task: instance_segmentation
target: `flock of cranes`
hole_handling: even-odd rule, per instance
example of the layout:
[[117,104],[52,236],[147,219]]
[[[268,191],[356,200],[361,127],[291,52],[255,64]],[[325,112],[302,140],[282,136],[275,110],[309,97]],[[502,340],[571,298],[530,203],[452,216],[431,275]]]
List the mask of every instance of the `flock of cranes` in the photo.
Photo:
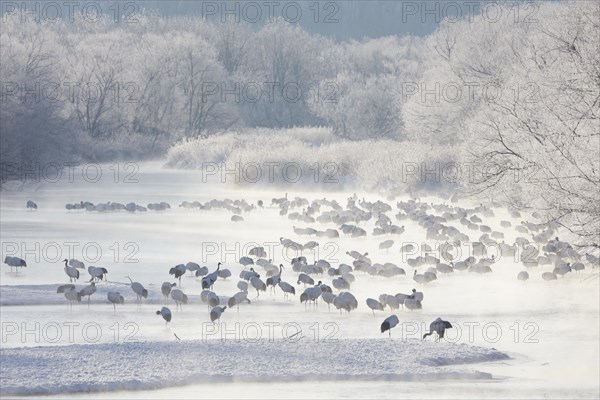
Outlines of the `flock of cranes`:
[[65,205],[65,209],[69,211],[78,210],[83,210],[91,212],[105,212],[126,211],[131,213],[140,212],[145,212],[149,210],[156,211],[164,211],[170,209],[170,204],[165,202],[155,203],[150,203],[144,206],[131,202],[125,204],[117,202],[111,202],[95,204],[88,201],[81,201],[78,203],[69,203]]
[[[539,224],[523,221],[513,228],[518,235],[512,245],[504,241],[505,234],[512,226],[511,221],[501,220],[502,233],[483,223],[485,218],[495,218],[494,209],[483,205],[470,209],[444,204],[423,203],[412,200],[397,202],[395,212],[392,205],[382,201],[370,202],[349,197],[345,208],[335,200],[319,199],[311,201],[300,197],[290,200],[286,197],[272,199],[271,207],[278,208],[281,216],[305,223],[335,224],[338,228],[293,227],[294,235],[333,239],[345,236],[357,239],[369,235],[364,222],[375,221],[371,236],[389,236],[377,245],[381,256],[389,253],[396,245],[394,238],[407,233],[405,226],[394,224],[392,218],[399,222],[412,221],[423,230],[428,241],[440,244],[437,254],[429,243],[424,243],[420,257],[406,258],[406,266],[374,262],[369,254],[350,249],[345,254],[353,261],[332,266],[327,260],[321,259],[310,262],[302,253],[320,246],[314,239],[304,243],[281,236],[279,241],[283,247],[295,250],[300,254],[289,262],[289,266],[271,261],[263,247],[254,247],[237,261],[242,267],[236,287],[239,291],[230,296],[217,296],[218,280],[231,278],[233,273],[220,262],[213,271],[192,261],[169,268],[165,273],[173,277],[178,283],[166,281],[161,284],[161,292],[165,305],[156,312],[168,325],[174,315],[166,305],[170,298],[178,310],[188,303],[188,295],[182,289],[181,278],[188,273],[201,282],[200,300],[207,305],[210,321],[218,321],[226,311],[253,302],[248,293],[256,291],[256,299],[260,298],[261,292],[280,290],[286,302],[299,291],[299,301],[307,308],[316,308],[319,301],[342,312],[352,313],[362,302],[374,313],[403,308],[410,311],[423,309],[424,293],[413,288],[410,293],[383,294],[359,302],[351,290],[356,281],[355,274],[389,279],[406,275],[405,268],[414,268],[411,278],[418,285],[427,285],[445,275],[463,271],[481,274],[493,272],[495,256],[487,257],[487,247],[499,248],[502,257],[519,255],[519,261],[527,268],[517,274],[518,281],[528,281],[532,268],[550,266],[553,270],[542,272],[541,277],[545,281],[555,280],[571,272],[585,269],[585,263],[595,268],[600,265],[598,257],[589,253],[580,254],[571,244],[556,237],[558,224]],[[91,296],[97,292],[96,284],[107,280],[108,271],[105,267],[88,266],[89,284],[79,290],[75,285],[81,277],[80,270],[85,270],[84,262],[74,259],[64,259],[64,271],[70,283],[58,286],[57,292],[63,294],[70,306],[86,297],[89,305]],[[254,205],[242,200],[225,199],[206,202],[182,202],[180,208],[201,210],[222,209],[232,213],[231,221],[243,221],[241,214],[265,207],[262,201]],[[152,203],[145,207],[132,203],[96,203],[82,202],[65,205],[67,210],[108,211],[165,211],[171,208],[167,202]],[[462,260],[451,260],[443,245],[471,242],[472,252]],[[126,275],[139,307],[150,292],[140,283]],[[452,324],[439,318],[430,324],[430,332],[424,335],[423,339],[435,332],[440,340]],[[124,297],[119,291],[108,291],[107,299],[116,314],[116,306],[125,303]],[[400,321],[395,313],[381,323],[381,332],[390,332]],[[4,262],[12,268],[28,267],[25,260],[7,255]],[[402,253],[414,254],[415,244],[406,243],[399,249]],[[296,275],[291,282],[285,281],[282,276],[283,272]],[[37,204],[28,200],[26,209],[37,210]],[[510,209],[511,218],[521,218],[521,213]],[[474,234],[478,235],[475,241],[469,238]]]

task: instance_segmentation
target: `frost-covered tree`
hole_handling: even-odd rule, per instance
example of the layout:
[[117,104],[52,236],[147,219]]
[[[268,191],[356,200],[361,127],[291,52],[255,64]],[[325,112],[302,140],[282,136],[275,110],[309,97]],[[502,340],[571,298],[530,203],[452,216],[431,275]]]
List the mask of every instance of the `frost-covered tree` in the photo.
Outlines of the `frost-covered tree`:
[[526,26],[511,38],[510,49],[503,71],[506,77],[501,88],[507,92],[513,88],[522,89],[513,96],[503,96],[485,103],[479,114],[468,122],[474,146],[467,159],[473,161],[480,171],[488,170],[472,182],[475,190],[486,190],[497,195],[516,206],[531,207],[543,211],[548,220],[555,220],[581,235],[597,239],[600,232],[600,203],[597,198],[600,191],[600,63],[598,31],[600,27],[600,11],[596,4],[584,2],[572,2],[564,4],[547,4],[540,10],[539,23],[532,26]]
[[132,88],[127,86],[128,82],[124,75],[128,49],[133,45],[130,35],[120,30],[114,30],[109,32],[92,35],[78,35],[76,40],[71,41],[73,48],[68,53],[65,63],[68,69],[68,74],[65,83],[68,87],[68,93],[73,112],[79,123],[82,130],[95,139],[109,138],[120,133],[124,127],[125,122],[121,113],[123,104],[134,100],[130,98]]
[[253,34],[247,24],[236,22],[234,18],[229,18],[223,23],[217,25],[214,30],[213,42],[217,50],[217,58],[227,73],[233,76],[245,62],[248,55],[249,48],[248,41]]
[[176,78],[179,95],[180,110],[185,122],[184,132],[186,137],[196,137],[205,136],[228,128],[236,119],[235,113],[223,95],[222,89],[227,82],[225,71],[219,63],[214,47],[203,38],[194,35],[190,33],[185,33],[177,36],[172,44],[176,55]]
[[322,70],[328,58],[322,53],[331,41],[317,36],[312,36],[297,26],[290,24],[279,18],[267,24],[256,33],[248,44],[248,56],[240,75],[240,87],[244,92],[240,104],[247,123],[251,126],[280,127],[288,127],[302,125],[309,125],[315,120],[309,108],[309,103],[315,101],[315,86],[319,80],[317,73]]
[[436,146],[453,146],[456,150],[456,160],[461,162],[462,182],[468,194],[490,196],[513,206],[538,210],[550,221],[558,221],[579,234],[599,238],[600,208],[597,201],[600,188],[600,151],[598,110],[600,91],[600,80],[598,48],[600,40],[597,34],[600,18],[598,5],[586,2],[537,3],[535,19],[516,14],[513,4],[500,5],[502,18],[490,20],[489,16],[475,16],[473,20],[442,24],[435,33],[426,38],[421,78],[412,85],[405,86],[403,116],[410,140],[421,140]]
[[419,50],[422,46],[420,39],[408,37],[404,38],[386,37],[362,42],[353,41],[340,45],[339,59],[336,63],[337,74],[333,79],[327,78],[321,82],[320,87],[328,89],[327,96],[323,96],[321,103],[312,104],[313,111],[333,127],[335,132],[342,137],[353,139],[382,138],[402,139],[405,135],[402,118],[402,90],[404,83],[415,80],[419,73]]
[[75,145],[70,122],[63,110],[64,101],[60,61],[64,54],[61,48],[56,45],[59,36],[45,25],[32,22],[23,22],[15,17],[7,17],[0,32],[0,57],[2,61],[0,69],[0,80],[2,84],[2,97],[0,101],[0,163],[17,163],[21,168],[31,164],[63,161]]
[[331,124],[336,134],[342,137],[355,140],[373,138],[399,138],[402,130],[401,119],[401,110],[398,105],[395,79],[391,75],[364,77],[356,73],[351,74],[341,73],[335,80],[323,82],[323,86],[328,88],[331,94],[323,99],[320,103],[313,106],[315,112]]
[[175,72],[176,72],[176,55],[171,47],[171,43],[175,40],[172,34],[157,34],[150,32],[142,36],[136,49],[138,57],[147,61],[132,66],[132,82],[135,82],[132,102],[130,106],[130,114],[129,118],[130,128],[133,132],[151,137],[153,147],[160,138],[175,136],[179,126],[177,104]]

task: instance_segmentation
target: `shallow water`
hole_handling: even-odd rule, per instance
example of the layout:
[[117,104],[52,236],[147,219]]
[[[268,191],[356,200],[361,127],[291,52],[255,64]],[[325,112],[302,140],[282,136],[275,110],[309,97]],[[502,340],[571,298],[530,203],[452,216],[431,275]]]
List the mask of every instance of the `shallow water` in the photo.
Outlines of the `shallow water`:
[[[142,397],[174,397],[255,398],[286,397],[419,398],[493,397],[498,398],[598,398],[600,287],[595,272],[588,269],[548,283],[540,279],[549,266],[529,269],[531,279],[524,283],[517,281],[516,274],[526,268],[510,259],[499,259],[488,276],[456,272],[424,286],[411,280],[412,268],[405,264],[399,251],[402,242],[424,242],[424,230],[412,221],[396,222],[393,216],[397,211],[393,200],[392,221],[407,228],[389,251],[378,251],[378,244],[388,237],[370,235],[374,221],[364,224],[370,236],[364,238],[318,239],[294,235],[293,227],[337,228],[330,224],[306,224],[280,217],[277,208],[267,207],[244,214],[245,222],[230,222],[231,213],[224,210],[199,211],[177,208],[182,200],[244,199],[253,204],[261,198],[267,206],[273,197],[300,195],[309,198],[337,198],[343,207],[350,193],[306,192],[302,186],[271,190],[204,181],[201,175],[192,171],[163,170],[155,164],[141,164],[134,183],[116,182],[112,174],[92,184],[75,176],[74,181],[42,182],[0,192],[2,256],[24,254],[29,266],[16,273],[3,264],[0,278],[3,289],[0,301],[3,305],[21,295],[22,306],[1,305],[2,347],[65,345],[73,343],[174,340],[174,334],[183,339],[219,339],[227,328],[226,340],[248,340],[255,336],[285,338],[301,330],[302,341],[327,338],[380,338],[379,324],[391,311],[377,312],[375,317],[364,303],[367,297],[377,298],[382,293],[410,292],[413,287],[425,293],[422,311],[397,310],[401,324],[391,332],[395,338],[418,339],[438,315],[452,322],[456,328],[447,332],[447,341],[492,347],[509,354],[512,360],[474,365],[474,369],[492,373],[494,380],[439,382],[364,382],[230,383],[190,385],[147,391],[90,393],[85,396],[97,398]],[[308,309],[298,301],[301,284],[295,297],[285,302],[280,291],[248,295],[254,303],[224,312],[219,332],[209,323],[207,306],[199,303],[200,281],[187,276],[182,277],[182,288],[191,298],[181,311],[170,302],[174,317],[169,327],[154,313],[161,305],[160,293],[137,307],[125,275],[130,276],[155,294],[163,281],[175,281],[167,272],[172,266],[192,260],[213,270],[221,260],[234,276],[217,282],[214,290],[224,298],[237,292],[238,273],[244,268],[235,262],[256,243],[273,249],[271,256],[276,264],[294,256],[277,245],[282,235],[302,243],[316,239],[321,245],[316,253],[306,253],[308,260],[325,258],[333,264],[352,262],[347,250],[367,251],[374,262],[392,262],[404,268],[408,275],[391,278],[373,277],[358,272],[351,290],[359,301],[359,308],[349,315],[330,310],[323,303],[316,309]],[[89,308],[85,301],[70,308],[60,293],[56,295],[60,302],[48,305],[45,295],[33,291],[41,285],[68,283],[60,260],[73,257],[109,269],[108,283],[99,283],[99,293],[107,287],[116,288],[126,296],[126,303],[115,310],[97,292]],[[142,203],[168,201],[172,210],[130,214],[124,212],[98,213],[65,210],[64,204],[82,200]],[[510,218],[498,210],[494,219],[483,222],[500,231],[499,220]],[[26,211],[24,205],[29,198],[38,202],[38,212]],[[297,274],[286,268],[281,279],[293,283]],[[511,227],[503,230],[509,243],[518,235]],[[14,285],[29,285],[15,294],[5,289]],[[473,240],[481,233],[466,231]],[[325,274],[320,279],[329,284],[332,279]],[[365,193],[370,202],[380,197]],[[17,333],[6,333],[16,326]]]

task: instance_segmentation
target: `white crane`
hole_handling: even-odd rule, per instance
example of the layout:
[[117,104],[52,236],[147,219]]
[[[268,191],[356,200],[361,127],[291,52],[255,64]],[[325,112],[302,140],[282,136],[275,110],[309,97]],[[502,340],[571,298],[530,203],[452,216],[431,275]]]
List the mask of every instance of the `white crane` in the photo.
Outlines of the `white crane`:
[[400,305],[400,303],[398,299],[394,296],[387,294],[383,294],[379,296],[379,301],[384,307],[387,306],[391,309],[389,310],[395,310],[399,309]]
[[208,303],[208,294],[212,292],[209,290],[203,290],[200,295],[201,301],[204,303]]
[[557,279],[557,275],[553,272],[544,272],[542,275],[542,279],[546,281],[556,280]]
[[332,280],[332,284],[337,290],[341,291],[350,289],[350,283],[347,281],[342,277],[338,278],[336,278]]
[[378,246],[380,250],[388,250],[393,246],[394,242],[395,241],[390,239],[382,242]]
[[333,291],[331,287],[325,284],[324,284],[320,281],[319,280],[318,284],[321,288],[322,292],[327,292],[332,293]]
[[260,274],[259,274],[251,267],[249,271],[245,270],[241,271],[239,277],[244,280],[249,282],[252,277],[256,277],[260,278]]
[[189,261],[185,266],[187,271],[189,271],[191,276],[193,276],[194,272],[199,270],[200,268],[199,264]]
[[170,322],[172,318],[172,314],[170,309],[167,307],[162,307],[161,309],[162,310],[156,311],[156,315],[161,315],[164,320],[166,321],[166,325]]
[[417,290],[413,288],[412,290],[412,294],[408,297],[410,299],[414,299],[422,302],[424,300],[424,296],[423,292],[421,292],[415,291]]
[[247,293],[248,291],[248,282],[242,280],[237,283],[237,288],[242,291]]
[[75,285],[70,283],[71,284],[60,285],[57,289],[57,293],[63,293],[65,297],[69,302],[70,309],[71,307],[72,309],[72,302],[74,301],[78,301],[78,303],[81,299],[81,296],[79,292],[75,289]]
[[525,281],[529,279],[529,275],[527,271],[520,271],[518,275],[517,274],[517,279],[521,281]]
[[404,307],[404,303],[405,299],[409,298],[411,295],[406,294],[402,293],[397,293],[394,297],[396,298],[400,306],[401,304],[403,308]]
[[381,325],[381,333],[383,333],[386,331],[390,332],[389,333],[389,337],[391,337],[391,329],[398,325],[399,321],[398,317],[395,315],[391,315],[385,319]]
[[227,306],[222,306],[224,307],[215,306],[217,307],[212,308],[210,312],[210,316],[211,322],[217,321],[221,319],[220,318],[223,312],[226,310]]
[[436,266],[436,270],[444,274],[453,273],[454,271],[453,267],[450,265],[443,263],[438,263]]
[[341,275],[342,278],[346,281],[351,284],[355,282],[356,278],[355,277],[352,273],[348,272],[343,272]]
[[569,262],[565,263],[567,264],[560,264],[556,267],[554,268],[553,273],[560,276],[564,277],[567,273],[572,271],[572,269]]
[[312,250],[320,245],[319,244],[319,243],[315,241],[308,241],[310,242],[306,242],[302,247],[303,250]]
[[436,332],[438,336],[436,340],[437,341],[444,338],[445,330],[448,329],[452,328],[452,326],[450,322],[442,320],[442,319],[438,317],[437,319],[433,321],[430,325],[430,332],[423,335],[423,339],[424,339],[428,336],[433,334],[434,330]]
[[67,275],[68,277],[69,275],[70,282],[76,282],[80,275],[78,270],[74,267],[69,266],[68,264],[68,260],[64,259],[63,261],[65,264],[64,270]]
[[306,286],[307,284],[312,285],[314,285],[314,279],[312,278],[308,275],[304,273],[300,273],[298,277],[297,284],[303,283],[306,288]]
[[142,284],[138,282],[133,282],[131,278],[129,276],[125,276],[130,280],[131,284],[131,289],[136,293],[137,297],[137,301],[138,305],[141,305],[141,299],[143,298],[147,298],[148,296],[148,291],[144,288]]
[[379,310],[382,311],[384,310],[384,306],[378,301],[372,298],[367,298],[366,301],[367,306],[373,311],[373,315],[375,315],[375,310]]
[[585,269],[585,267],[583,263],[581,262],[575,262],[575,263],[571,265],[572,270],[579,272],[580,271]]
[[74,267],[78,269],[85,269],[85,265],[83,262],[76,259],[70,259],[68,263],[71,267]]
[[69,305],[72,310],[72,305],[73,301],[80,302],[81,302],[81,294],[80,292],[76,290],[75,286],[72,286],[64,291],[64,297],[69,301]]
[[284,293],[284,299],[287,299],[289,296],[289,294],[295,295],[296,292],[294,287],[290,284],[286,282],[282,281],[281,281],[277,284]]
[[116,313],[116,304],[124,304],[124,298],[119,292],[115,292],[111,291],[107,293],[107,299],[112,303],[114,308],[114,312]]
[[240,304],[245,301],[249,303],[251,303],[251,302],[247,297],[247,293],[243,291],[241,291],[232,296],[228,301],[228,307],[230,308],[234,308],[232,307],[237,306],[238,315],[239,313],[239,304]]
[[172,290],[172,288],[176,286],[176,283],[173,283],[166,281],[162,283],[161,287],[161,291],[163,295],[165,301],[167,301],[170,294]]
[[249,257],[245,256],[244,256],[240,258],[239,263],[245,267],[245,266],[249,265],[253,265],[254,263],[253,259]]
[[57,291],[57,293],[63,293],[68,290],[74,289],[75,287],[75,285],[70,283],[71,284],[66,284],[58,286]]
[[175,301],[177,309],[178,308],[182,306],[182,304],[187,304],[188,298],[188,296],[180,289],[173,289],[170,294],[172,299]]
[[261,290],[262,291],[266,291],[266,284],[259,278],[255,276],[250,279],[251,286],[252,285],[257,291],[257,298],[259,295]]
[[18,257],[8,256],[6,256],[3,262],[11,267],[11,272],[13,269],[13,267],[27,267],[26,261]]
[[88,298],[88,307],[89,309],[90,300],[90,296],[95,293],[97,289],[95,285],[95,282],[93,282],[89,285],[83,288],[80,292],[81,297],[87,296]]
[[362,254],[357,251],[352,250],[345,253],[350,256],[356,260],[362,260],[366,261],[370,263],[370,259],[368,259],[368,253],[364,252],[366,253]]
[[257,247],[251,248],[248,254],[252,256],[252,255],[258,258],[268,257],[264,247]]
[[103,267],[88,266],[88,272],[91,276],[91,277],[90,281],[95,280],[101,280],[105,277],[103,276],[108,273],[107,269]]
[[230,270],[225,268],[218,271],[218,277],[222,279],[226,279],[230,277],[231,277],[232,274]]
[[212,308],[217,306],[220,305],[220,300],[219,296],[215,293],[211,291],[210,290],[207,294],[206,298],[209,308]]
[[195,275],[198,279],[198,277],[203,277],[208,274],[208,267],[204,266],[195,271]]
[[217,280],[218,278],[218,273],[220,269],[221,265],[221,262],[219,262],[216,270],[209,274],[205,276],[202,280],[202,289],[212,289],[212,287]]
[[429,282],[423,274],[418,274],[416,269],[415,271],[414,269],[413,280],[416,282],[420,284],[425,284]]
[[305,303],[305,307],[307,305],[309,301],[312,301],[316,307],[317,299],[321,296],[322,292],[321,281],[319,281],[317,285],[307,288],[304,291],[300,296],[300,301]]
[[336,296],[333,302],[334,306],[342,312],[342,309],[347,311],[348,313],[354,309],[358,308],[358,303],[355,297],[349,292],[342,292],[337,296]]
[[269,277],[266,281],[266,285],[267,287],[272,286],[273,291],[277,285],[281,282],[281,276],[283,267],[284,268],[282,264],[280,264],[279,267],[279,271],[276,275]]
[[421,301],[413,298],[406,298],[404,301],[404,305],[407,309],[412,310],[422,309],[422,306]]
[[321,297],[323,300],[328,306],[328,311],[330,311],[330,307],[336,297],[336,295],[331,292],[322,292]]
[[179,286],[181,286],[181,276],[183,276],[187,270],[186,265],[182,264],[177,265],[177,266],[170,268],[169,273],[170,275],[174,275],[175,278],[179,280]]

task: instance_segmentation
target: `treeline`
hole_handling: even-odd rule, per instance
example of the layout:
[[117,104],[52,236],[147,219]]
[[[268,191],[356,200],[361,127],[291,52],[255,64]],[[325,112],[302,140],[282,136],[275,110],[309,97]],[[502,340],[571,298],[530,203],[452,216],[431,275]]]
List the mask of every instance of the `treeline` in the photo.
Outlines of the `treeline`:
[[358,41],[339,41],[303,31],[299,26],[277,19],[260,27],[242,22],[207,22],[199,18],[159,18],[149,13],[137,15],[133,24],[107,20],[39,21],[4,14],[0,39],[2,91],[0,157],[3,162],[28,162],[79,158],[96,159],[120,156],[138,157],[162,154],[174,143],[254,128],[282,129],[301,126],[327,126],[341,140],[387,139],[401,143],[417,142],[430,146],[429,154],[414,154],[418,160],[434,157],[440,148],[451,151],[457,161],[480,171],[461,181],[462,188],[472,194],[483,193],[516,206],[533,207],[560,221],[570,218],[569,227],[585,234],[597,234],[600,221],[599,129],[600,69],[599,35],[600,5],[593,1],[496,4],[493,15],[487,12],[471,18],[444,21],[435,32],[425,37],[394,36]]
[[199,18],[162,18],[138,16],[135,23],[117,24],[110,20],[92,23],[86,20],[47,22],[24,21],[19,16],[5,15],[0,41],[2,45],[2,160],[42,160],[66,154],[87,154],[91,145],[104,149],[124,147],[127,142],[135,141],[135,148],[158,154],[178,139],[204,137],[235,129],[258,127],[285,128],[300,126],[333,125],[341,136],[355,138],[401,134],[401,117],[398,105],[393,100],[393,81],[407,78],[414,79],[418,70],[417,56],[423,40],[409,37],[338,43],[331,39],[310,34],[280,18],[260,28],[233,21],[226,23],[208,23]]

